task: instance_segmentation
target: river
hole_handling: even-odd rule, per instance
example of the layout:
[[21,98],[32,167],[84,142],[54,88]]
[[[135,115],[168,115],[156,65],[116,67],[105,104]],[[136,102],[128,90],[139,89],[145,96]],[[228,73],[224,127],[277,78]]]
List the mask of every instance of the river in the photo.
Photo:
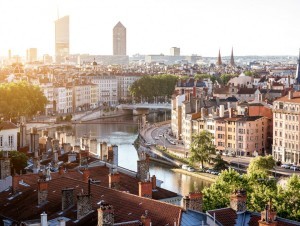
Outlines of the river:
[[[98,120],[93,120],[94,124],[80,124],[74,125],[72,129],[76,136],[78,138],[84,135],[88,135],[100,141],[105,141],[110,144],[114,144],[118,145],[119,155],[119,166],[135,171],[137,170],[137,164],[138,156],[135,147],[132,145],[138,134],[137,127],[137,123],[140,117],[126,116],[121,119],[127,122],[133,122],[126,124],[117,124],[113,123],[109,124],[100,124]],[[154,162],[151,162],[150,169],[150,174],[156,176],[156,178],[163,181],[161,187],[172,191],[182,195],[187,195],[191,191],[201,191],[205,186],[210,186],[211,182],[206,181],[198,178],[174,172],[166,165]],[[170,114],[160,113],[162,114],[152,113],[147,116],[147,121],[152,122],[156,122],[170,119]]]

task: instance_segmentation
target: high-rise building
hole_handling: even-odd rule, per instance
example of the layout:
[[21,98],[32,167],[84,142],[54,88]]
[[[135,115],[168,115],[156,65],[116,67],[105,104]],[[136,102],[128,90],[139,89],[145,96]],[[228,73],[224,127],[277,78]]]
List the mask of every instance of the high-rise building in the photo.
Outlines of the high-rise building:
[[170,55],[173,56],[180,56],[180,48],[176,47],[171,47],[170,50]]
[[230,66],[234,67],[235,65],[233,51],[233,47],[231,53]]
[[37,61],[37,48],[29,48],[28,50],[27,48],[26,55],[26,61],[28,62],[32,62]]
[[121,22],[118,22],[113,29],[113,55],[126,55],[126,29]]
[[55,21],[55,62],[59,64],[65,62],[66,59],[69,55],[69,16],[65,16]]
[[220,66],[222,65],[222,61],[221,57],[220,48],[219,51],[217,62],[217,65]]

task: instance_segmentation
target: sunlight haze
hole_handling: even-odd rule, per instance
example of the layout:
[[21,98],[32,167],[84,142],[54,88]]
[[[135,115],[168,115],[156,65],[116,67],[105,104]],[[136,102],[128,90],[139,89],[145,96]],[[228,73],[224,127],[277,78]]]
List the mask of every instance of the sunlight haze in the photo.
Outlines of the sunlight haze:
[[70,15],[70,54],[83,53],[112,55],[112,29],[120,20],[127,30],[127,54],[169,54],[169,49],[173,46],[180,47],[182,55],[198,54],[204,56],[217,56],[220,47],[222,56],[229,56],[233,45],[235,55],[297,55],[300,44],[299,13],[300,1],[294,0],[281,1],[277,0],[231,0],[227,1],[221,0],[127,0],[112,0],[108,1],[100,0],[63,0],[59,1],[47,0],[9,0],[0,0],[0,56],[6,56],[8,49],[12,50],[13,55],[18,54],[24,56],[27,48],[37,48],[39,57],[43,54],[54,54],[54,21],[59,17]]

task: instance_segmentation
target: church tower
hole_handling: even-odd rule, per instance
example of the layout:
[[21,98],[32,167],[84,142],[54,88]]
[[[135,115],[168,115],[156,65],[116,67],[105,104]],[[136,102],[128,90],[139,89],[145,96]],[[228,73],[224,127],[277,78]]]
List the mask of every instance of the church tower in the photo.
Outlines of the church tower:
[[231,57],[230,62],[230,66],[234,67],[235,65],[233,52],[233,48],[232,46]]
[[220,48],[219,51],[219,53],[217,63],[218,66],[221,66],[222,65],[222,61],[220,52]]

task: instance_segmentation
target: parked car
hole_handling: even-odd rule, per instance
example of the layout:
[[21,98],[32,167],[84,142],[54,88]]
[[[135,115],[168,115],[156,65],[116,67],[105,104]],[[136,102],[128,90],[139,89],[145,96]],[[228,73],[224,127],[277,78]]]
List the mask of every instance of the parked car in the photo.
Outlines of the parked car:
[[213,170],[212,169],[211,174],[215,175],[219,175],[221,173],[217,172],[219,171]]
[[157,136],[153,139],[157,140],[161,139]]
[[195,172],[195,168],[192,167],[188,167],[187,171],[188,170],[190,172]]
[[295,171],[296,169],[297,171],[300,170],[300,167],[295,165],[292,165],[290,168],[290,169]]
[[229,152],[228,155],[230,157],[235,157],[237,155],[233,152]]
[[159,137],[162,137],[163,135],[164,134],[159,134]]
[[173,140],[169,140],[170,143],[174,145],[176,144]]
[[209,173],[210,173],[214,170],[212,169],[208,169],[204,172]]
[[282,163],[281,168],[290,169],[290,167],[293,165],[291,164],[283,164]]
[[190,167],[188,165],[182,165],[182,169],[186,170]]

